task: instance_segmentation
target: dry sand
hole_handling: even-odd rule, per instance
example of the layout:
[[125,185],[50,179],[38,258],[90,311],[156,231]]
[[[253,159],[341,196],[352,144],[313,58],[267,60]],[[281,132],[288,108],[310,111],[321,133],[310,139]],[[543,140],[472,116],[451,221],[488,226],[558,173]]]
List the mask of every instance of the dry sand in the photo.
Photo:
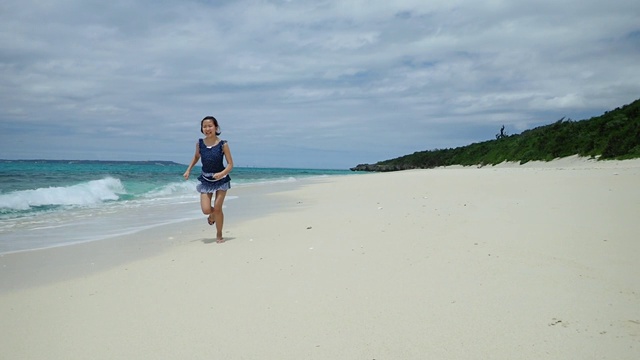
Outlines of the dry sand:
[[[243,210],[228,205],[224,244],[215,244],[214,231],[204,220],[173,225],[128,237],[59,249],[0,256],[0,275],[5,288],[0,290],[0,359],[624,359],[640,359],[640,161],[596,162],[572,158],[550,163],[502,164],[494,167],[421,170],[327,178],[280,192],[253,195],[254,206],[269,209],[249,218],[231,216]],[[104,253],[121,251],[131,255],[95,268],[88,259],[110,260]],[[163,245],[158,251],[145,251],[156,243]]]

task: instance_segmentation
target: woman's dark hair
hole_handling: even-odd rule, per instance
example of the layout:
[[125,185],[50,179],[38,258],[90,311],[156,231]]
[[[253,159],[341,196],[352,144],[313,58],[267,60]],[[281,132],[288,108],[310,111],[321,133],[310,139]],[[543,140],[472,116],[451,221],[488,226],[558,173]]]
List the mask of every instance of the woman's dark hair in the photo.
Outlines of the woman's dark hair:
[[201,124],[201,129],[200,127],[201,133],[205,133],[203,131],[203,125],[204,121],[209,120],[211,120],[216,128],[216,135],[220,135],[221,133],[217,119],[214,118],[216,117],[210,116],[206,116],[206,117],[202,119]]

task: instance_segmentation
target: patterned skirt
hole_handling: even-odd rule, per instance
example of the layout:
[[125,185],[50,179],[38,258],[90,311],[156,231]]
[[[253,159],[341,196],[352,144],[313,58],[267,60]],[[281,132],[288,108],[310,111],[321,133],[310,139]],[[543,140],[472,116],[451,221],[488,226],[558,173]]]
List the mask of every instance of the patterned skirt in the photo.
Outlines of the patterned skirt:
[[197,179],[201,182],[196,186],[196,190],[200,193],[214,193],[219,190],[228,191],[231,187],[230,176],[228,175],[221,179],[217,180],[213,179],[213,174],[207,173],[202,173]]

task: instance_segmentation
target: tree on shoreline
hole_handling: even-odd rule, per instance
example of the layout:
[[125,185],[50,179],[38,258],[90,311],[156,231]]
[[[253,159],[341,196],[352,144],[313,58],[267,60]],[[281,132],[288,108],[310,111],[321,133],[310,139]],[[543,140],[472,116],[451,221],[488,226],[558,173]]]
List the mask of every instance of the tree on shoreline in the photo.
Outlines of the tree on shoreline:
[[508,137],[508,134],[505,133],[505,127],[503,124],[502,126],[499,133],[495,135],[497,140],[507,137]]

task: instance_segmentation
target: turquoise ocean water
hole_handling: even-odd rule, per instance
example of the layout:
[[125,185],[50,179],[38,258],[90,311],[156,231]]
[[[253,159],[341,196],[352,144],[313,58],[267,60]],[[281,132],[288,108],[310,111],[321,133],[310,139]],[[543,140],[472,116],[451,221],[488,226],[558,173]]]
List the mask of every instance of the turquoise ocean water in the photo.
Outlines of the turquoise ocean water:
[[[195,190],[200,167],[194,168],[188,181],[181,178],[187,166],[169,162],[49,161],[45,160],[0,160],[0,254],[73,244],[97,240],[135,232],[161,225],[200,218],[199,197]],[[268,185],[272,183],[296,182],[308,178],[352,174],[349,170],[292,169],[268,168],[248,168],[236,167],[231,174],[233,187]],[[234,200],[233,189],[227,195],[226,203]]]

